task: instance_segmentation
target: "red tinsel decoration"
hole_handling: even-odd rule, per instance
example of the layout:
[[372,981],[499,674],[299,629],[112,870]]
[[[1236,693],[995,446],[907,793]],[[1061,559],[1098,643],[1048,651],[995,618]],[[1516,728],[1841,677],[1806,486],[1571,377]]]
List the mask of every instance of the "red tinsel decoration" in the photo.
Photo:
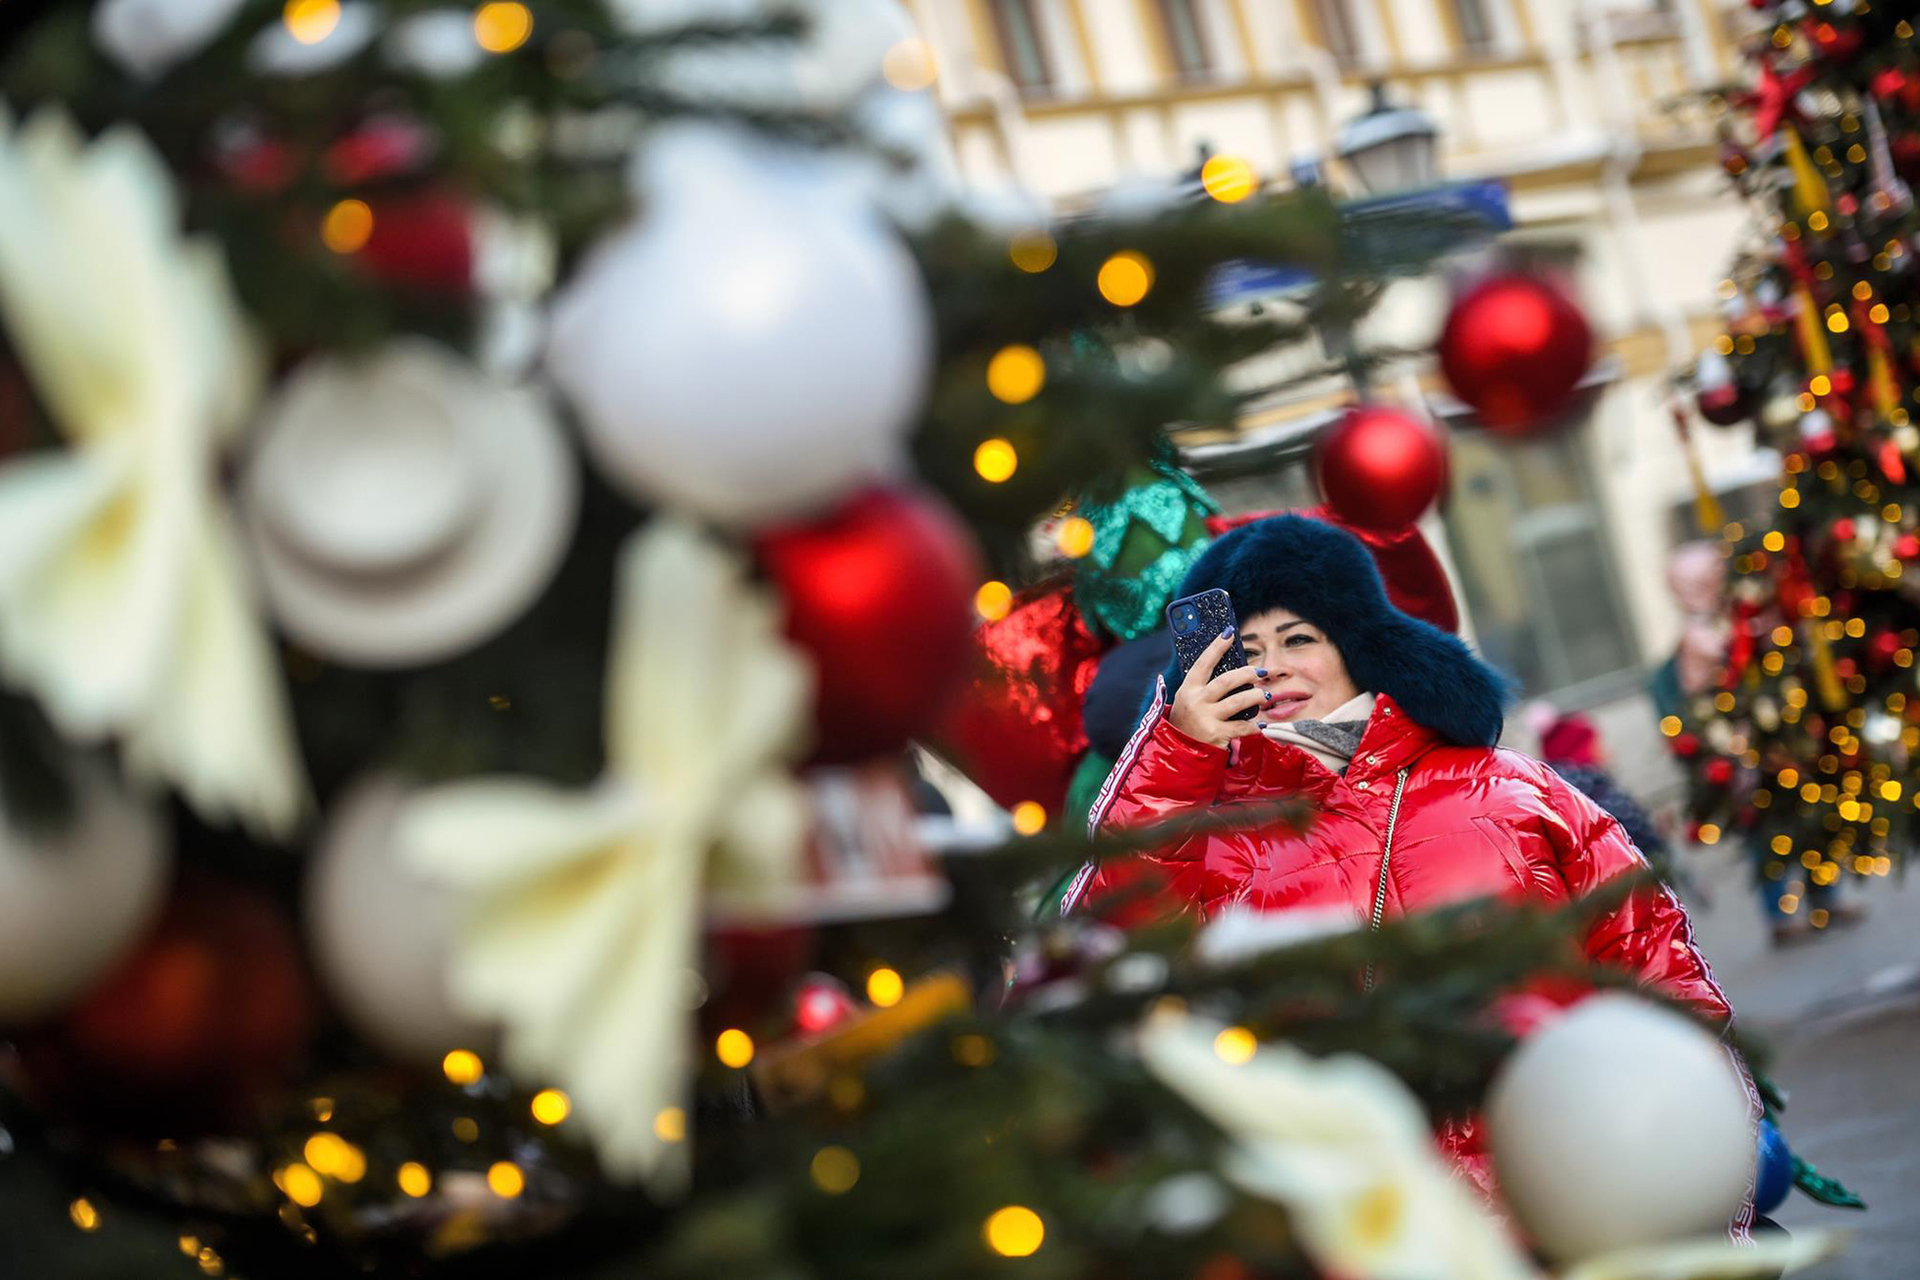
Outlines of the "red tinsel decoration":
[[971,779],[1004,807],[1035,800],[1051,815],[1060,811],[1075,768],[1088,747],[1081,706],[1106,646],[1091,632],[1072,600],[1070,580],[1061,579],[1022,591],[1004,618],[981,626],[975,636],[977,672],[969,693],[941,723],[934,740]]

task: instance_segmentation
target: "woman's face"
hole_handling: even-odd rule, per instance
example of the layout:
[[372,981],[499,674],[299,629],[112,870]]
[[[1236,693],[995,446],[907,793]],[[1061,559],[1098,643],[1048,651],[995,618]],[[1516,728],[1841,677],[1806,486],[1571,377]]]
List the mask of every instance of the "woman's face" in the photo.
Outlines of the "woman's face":
[[1264,723],[1321,719],[1359,695],[1338,650],[1318,628],[1285,609],[1272,609],[1241,621],[1240,639],[1252,667],[1265,669],[1267,675],[1255,682],[1273,696],[1259,716]]

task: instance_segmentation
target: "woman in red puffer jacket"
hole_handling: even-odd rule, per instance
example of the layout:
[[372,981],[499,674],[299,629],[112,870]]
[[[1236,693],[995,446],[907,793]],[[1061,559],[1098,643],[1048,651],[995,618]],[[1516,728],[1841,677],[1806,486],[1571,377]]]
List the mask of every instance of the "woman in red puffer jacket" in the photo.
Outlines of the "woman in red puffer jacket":
[[[1220,538],[1189,571],[1179,595],[1223,587],[1233,599],[1250,668],[1207,679],[1233,637],[1220,635],[1187,675],[1170,668],[1091,812],[1091,830],[1149,825],[1211,807],[1302,797],[1318,811],[1305,831],[1283,824],[1206,832],[1166,849],[1085,868],[1065,902],[1141,917],[1143,880],[1162,882],[1146,899],[1150,912],[1344,908],[1365,928],[1400,914],[1488,896],[1562,903],[1646,864],[1618,823],[1542,763],[1494,745],[1502,728],[1503,681],[1454,637],[1393,607],[1366,547],[1348,532],[1296,515],[1252,522]],[[1655,885],[1600,917],[1583,942],[1591,960],[1625,969],[1725,1027],[1732,1011],[1695,944],[1686,911],[1668,891]],[[1480,1138],[1469,1122],[1451,1124],[1442,1141],[1478,1181],[1489,1184]],[[1752,1219],[1751,1193],[1730,1229],[1745,1238]],[[1232,718],[1252,706],[1256,719]]]

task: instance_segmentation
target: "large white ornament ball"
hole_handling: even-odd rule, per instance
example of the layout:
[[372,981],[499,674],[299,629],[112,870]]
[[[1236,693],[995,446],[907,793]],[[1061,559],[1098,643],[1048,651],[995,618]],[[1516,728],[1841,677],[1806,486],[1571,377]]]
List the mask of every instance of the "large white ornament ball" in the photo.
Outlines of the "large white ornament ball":
[[888,478],[903,469],[905,437],[924,398],[931,356],[931,322],[922,277],[899,240],[826,171],[701,128],[660,134],[645,156],[646,213],[598,248],[557,302],[547,360],[556,383],[579,412],[590,451],[603,471],[642,499],[679,506],[736,527],[810,515],[876,478]]
[[1672,1011],[1631,996],[1607,994],[1588,999],[1520,1045],[1494,1081],[1484,1113],[1501,1191],[1539,1247],[1556,1261],[1569,1262],[1612,1249],[1722,1233],[1752,1182],[1757,1164],[1756,1120],[1727,1048],[1703,1030]]
[[171,861],[164,827],[153,810],[99,776],[76,776],[75,811],[68,827],[41,835],[29,834],[0,814],[0,1025],[21,1023],[54,1012],[79,994],[137,942],[163,902]]
[[407,785],[392,777],[372,776],[356,782],[336,802],[310,866],[304,897],[304,911],[316,963],[325,986],[346,1019],[367,1041],[401,1061],[432,1065],[454,1048],[484,1048],[491,1042],[488,1030],[453,1011],[446,988],[448,938],[452,905],[444,891],[404,867],[391,840],[396,812],[409,793]]

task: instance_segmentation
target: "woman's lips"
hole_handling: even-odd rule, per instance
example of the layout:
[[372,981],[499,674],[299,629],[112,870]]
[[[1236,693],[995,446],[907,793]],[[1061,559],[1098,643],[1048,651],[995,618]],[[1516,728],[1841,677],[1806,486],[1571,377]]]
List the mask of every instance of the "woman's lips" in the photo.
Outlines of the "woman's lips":
[[1270,721],[1283,721],[1292,719],[1299,714],[1309,700],[1309,695],[1302,693],[1276,693],[1270,703],[1266,704],[1263,713],[1264,718]]

